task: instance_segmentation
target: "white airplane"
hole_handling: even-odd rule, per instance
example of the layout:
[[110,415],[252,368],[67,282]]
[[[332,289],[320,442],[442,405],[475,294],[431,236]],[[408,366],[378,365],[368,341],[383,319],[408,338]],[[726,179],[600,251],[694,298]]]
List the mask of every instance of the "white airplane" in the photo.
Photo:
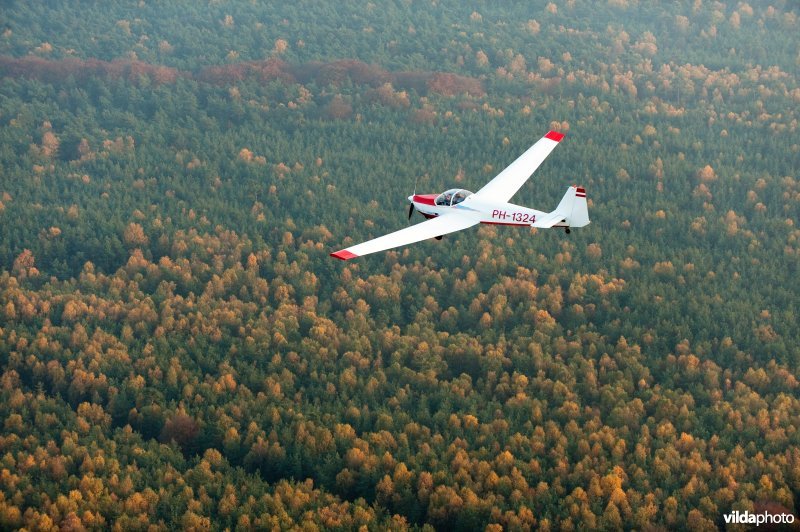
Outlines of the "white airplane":
[[568,234],[571,227],[583,227],[590,223],[585,189],[574,185],[570,187],[555,210],[548,213],[513,204],[508,202],[565,136],[561,133],[551,130],[517,159],[476,193],[461,189],[451,189],[439,194],[415,194],[410,196],[409,219],[415,209],[429,220],[330,254],[334,257],[345,260],[433,238],[441,239],[443,235],[465,229],[480,223],[500,225],[527,226],[541,228],[564,227]]

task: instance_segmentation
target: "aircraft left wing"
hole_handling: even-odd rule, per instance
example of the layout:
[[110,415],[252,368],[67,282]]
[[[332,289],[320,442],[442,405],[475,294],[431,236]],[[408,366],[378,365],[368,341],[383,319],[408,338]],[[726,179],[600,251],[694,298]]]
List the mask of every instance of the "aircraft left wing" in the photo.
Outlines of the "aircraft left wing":
[[501,172],[482,188],[475,193],[476,197],[492,201],[507,202],[515,194],[558,144],[565,135],[556,131],[550,131]]
[[462,230],[478,224],[480,219],[472,213],[466,212],[450,212],[406,228],[330,254],[334,257],[343,260],[347,260],[364,255],[381,251],[413,243]]

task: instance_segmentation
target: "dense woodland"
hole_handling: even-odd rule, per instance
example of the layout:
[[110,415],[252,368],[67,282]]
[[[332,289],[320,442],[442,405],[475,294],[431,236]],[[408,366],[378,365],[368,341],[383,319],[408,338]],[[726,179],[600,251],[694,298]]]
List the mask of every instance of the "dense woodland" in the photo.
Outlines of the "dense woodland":
[[[716,529],[730,510],[796,509],[800,503],[800,328],[798,322],[800,115],[800,9],[796,2],[653,2],[644,0],[466,3],[450,0],[299,2],[72,2],[63,6],[11,0],[0,21],[0,528],[40,529],[374,529]],[[572,233],[489,226],[342,264],[329,252],[405,226],[406,195],[458,186],[477,190],[550,128],[567,136],[513,201],[544,210],[553,209],[569,184],[583,184],[589,193],[592,225]]]

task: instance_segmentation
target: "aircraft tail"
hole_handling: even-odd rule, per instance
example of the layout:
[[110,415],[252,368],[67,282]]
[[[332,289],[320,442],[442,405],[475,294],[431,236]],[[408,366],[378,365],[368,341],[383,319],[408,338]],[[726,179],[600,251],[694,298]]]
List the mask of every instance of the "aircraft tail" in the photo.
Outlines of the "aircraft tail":
[[556,209],[547,215],[539,219],[531,225],[534,227],[547,228],[552,227],[560,223],[564,223],[569,227],[583,227],[590,223],[587,204],[586,193],[584,187],[570,186]]

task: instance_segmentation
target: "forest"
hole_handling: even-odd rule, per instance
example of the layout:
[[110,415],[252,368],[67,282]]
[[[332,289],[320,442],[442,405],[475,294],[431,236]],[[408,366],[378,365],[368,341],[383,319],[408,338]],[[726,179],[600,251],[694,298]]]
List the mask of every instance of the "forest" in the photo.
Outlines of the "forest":
[[[247,2],[243,0],[46,3],[9,0],[0,19],[0,529],[42,530],[329,530],[491,530],[746,529],[722,520],[732,511],[798,513],[800,498],[800,331],[798,320],[800,244],[800,7],[797,2],[588,0],[475,3],[441,0]],[[328,253],[407,226],[407,195],[461,187],[476,191],[550,129],[566,133],[561,143],[512,201],[551,211],[571,183],[586,187],[592,225],[571,232],[487,226],[342,263]]]

